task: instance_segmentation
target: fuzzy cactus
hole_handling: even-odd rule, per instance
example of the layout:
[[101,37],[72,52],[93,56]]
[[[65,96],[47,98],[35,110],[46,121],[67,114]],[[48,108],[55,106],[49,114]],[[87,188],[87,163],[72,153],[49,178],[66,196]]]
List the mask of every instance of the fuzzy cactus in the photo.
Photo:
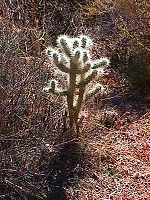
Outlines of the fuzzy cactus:
[[87,85],[99,74],[103,74],[105,69],[109,64],[109,60],[106,58],[102,58],[98,60],[92,60],[90,52],[93,46],[93,43],[90,37],[83,35],[74,38],[64,35],[58,37],[56,41],[57,45],[55,48],[51,47],[47,47],[46,54],[55,68],[55,73],[60,74],[67,79],[65,86],[65,88],[61,88],[55,79],[52,79],[44,89],[47,92],[49,92],[55,95],[60,95],[66,97],[67,103],[67,109],[69,114],[70,128],[73,134],[79,132],[78,120],[82,105],[83,101],[94,95],[99,91],[103,90],[103,86],[100,84],[93,85],[93,89],[87,90]]

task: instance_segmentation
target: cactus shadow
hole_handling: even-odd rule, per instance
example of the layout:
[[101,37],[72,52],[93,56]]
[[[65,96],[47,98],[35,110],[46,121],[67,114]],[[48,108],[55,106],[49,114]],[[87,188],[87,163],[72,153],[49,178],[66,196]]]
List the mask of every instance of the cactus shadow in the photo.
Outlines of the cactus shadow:
[[82,159],[82,163],[83,161],[83,152],[80,147],[79,144],[75,143],[71,142],[73,143],[68,143],[63,145],[63,146],[60,150],[51,160],[49,164],[49,174],[47,179],[47,183],[49,188],[49,193],[46,200],[66,200],[68,199],[64,188],[68,188],[70,184],[69,181],[70,179],[72,183],[77,177],[82,176],[81,168],[79,167]]

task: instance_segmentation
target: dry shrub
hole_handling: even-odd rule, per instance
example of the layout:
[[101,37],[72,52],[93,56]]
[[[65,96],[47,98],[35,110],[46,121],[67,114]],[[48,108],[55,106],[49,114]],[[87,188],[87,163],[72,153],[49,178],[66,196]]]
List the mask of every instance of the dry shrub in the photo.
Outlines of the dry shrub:
[[139,53],[141,54],[143,50],[147,54],[147,58],[145,55],[145,59],[146,57],[147,59],[150,54],[150,49],[149,45],[150,35],[149,21],[150,15],[149,11],[150,5],[149,7],[148,1],[144,0],[145,1],[141,1],[135,0],[137,1],[131,0],[115,0],[115,2],[121,6],[124,10],[129,19],[126,23],[124,20],[124,33],[128,34],[132,40],[139,48]]
[[131,73],[132,81],[137,84],[136,85],[144,87],[145,91],[149,93],[150,79],[150,46],[150,37],[149,20],[150,16],[149,11],[149,5],[147,1],[146,0],[142,1],[135,0],[115,0],[115,3],[120,6],[123,10],[126,17],[120,17],[120,23],[118,26],[120,32],[126,39],[127,44],[128,44],[126,48],[122,49],[125,51],[121,51],[121,56],[126,57],[128,70],[127,68],[129,77]]
[[[50,159],[56,151],[52,149],[54,144],[62,143],[61,126],[62,104],[61,99],[45,95],[42,90],[45,84],[52,76],[51,68],[48,68],[47,62],[43,50],[45,47],[45,41],[48,43],[46,27],[42,27],[46,24],[37,13],[35,6],[37,1],[3,1],[0,10],[0,66],[0,153],[0,196],[6,199],[12,198],[15,199],[29,198],[27,199],[41,199],[45,198],[48,191],[46,184],[47,173],[48,164]],[[51,32],[55,31],[53,22]],[[45,30],[44,40],[41,40]],[[40,22],[42,22],[41,27]]]
[[79,12],[78,14],[79,18],[85,19],[92,16],[97,15],[106,11],[110,11],[112,6],[113,6],[112,0],[106,0],[108,1],[102,0],[95,0],[89,1],[91,0],[86,0],[84,3],[84,7],[82,4],[80,7]]

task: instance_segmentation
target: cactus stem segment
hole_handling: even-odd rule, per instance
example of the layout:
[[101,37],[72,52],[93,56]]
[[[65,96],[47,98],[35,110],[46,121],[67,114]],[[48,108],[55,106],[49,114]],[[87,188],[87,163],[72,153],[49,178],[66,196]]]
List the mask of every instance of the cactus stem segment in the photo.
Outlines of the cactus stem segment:
[[78,88],[83,87],[85,86],[93,80],[97,74],[97,72],[98,71],[94,70],[92,72],[92,74],[91,74],[83,80],[77,84],[77,86]]

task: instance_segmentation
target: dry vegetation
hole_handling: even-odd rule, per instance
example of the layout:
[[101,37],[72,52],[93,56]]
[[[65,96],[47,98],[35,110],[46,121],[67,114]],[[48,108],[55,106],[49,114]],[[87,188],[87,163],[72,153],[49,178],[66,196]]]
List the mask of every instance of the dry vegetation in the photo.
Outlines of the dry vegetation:
[[[13,200],[32,200],[36,199],[55,200],[75,199],[84,200],[149,200],[150,196],[150,72],[150,46],[148,1],[128,0],[100,1],[96,0],[90,1],[64,1],[58,0],[54,1],[16,0],[1,0],[0,7],[0,199]],[[100,94],[83,105],[83,112],[85,118],[80,129],[80,137],[76,140],[65,144],[65,133],[62,128],[64,109],[63,99],[44,94],[42,90],[48,80],[54,76],[53,67],[49,65],[44,53],[45,47],[51,43],[53,44],[57,36],[61,34],[77,35],[81,33],[93,36],[95,45],[93,51],[94,57],[107,56],[111,59],[111,64],[104,77],[101,78],[107,89],[104,94]],[[95,82],[100,81],[96,78]]]

